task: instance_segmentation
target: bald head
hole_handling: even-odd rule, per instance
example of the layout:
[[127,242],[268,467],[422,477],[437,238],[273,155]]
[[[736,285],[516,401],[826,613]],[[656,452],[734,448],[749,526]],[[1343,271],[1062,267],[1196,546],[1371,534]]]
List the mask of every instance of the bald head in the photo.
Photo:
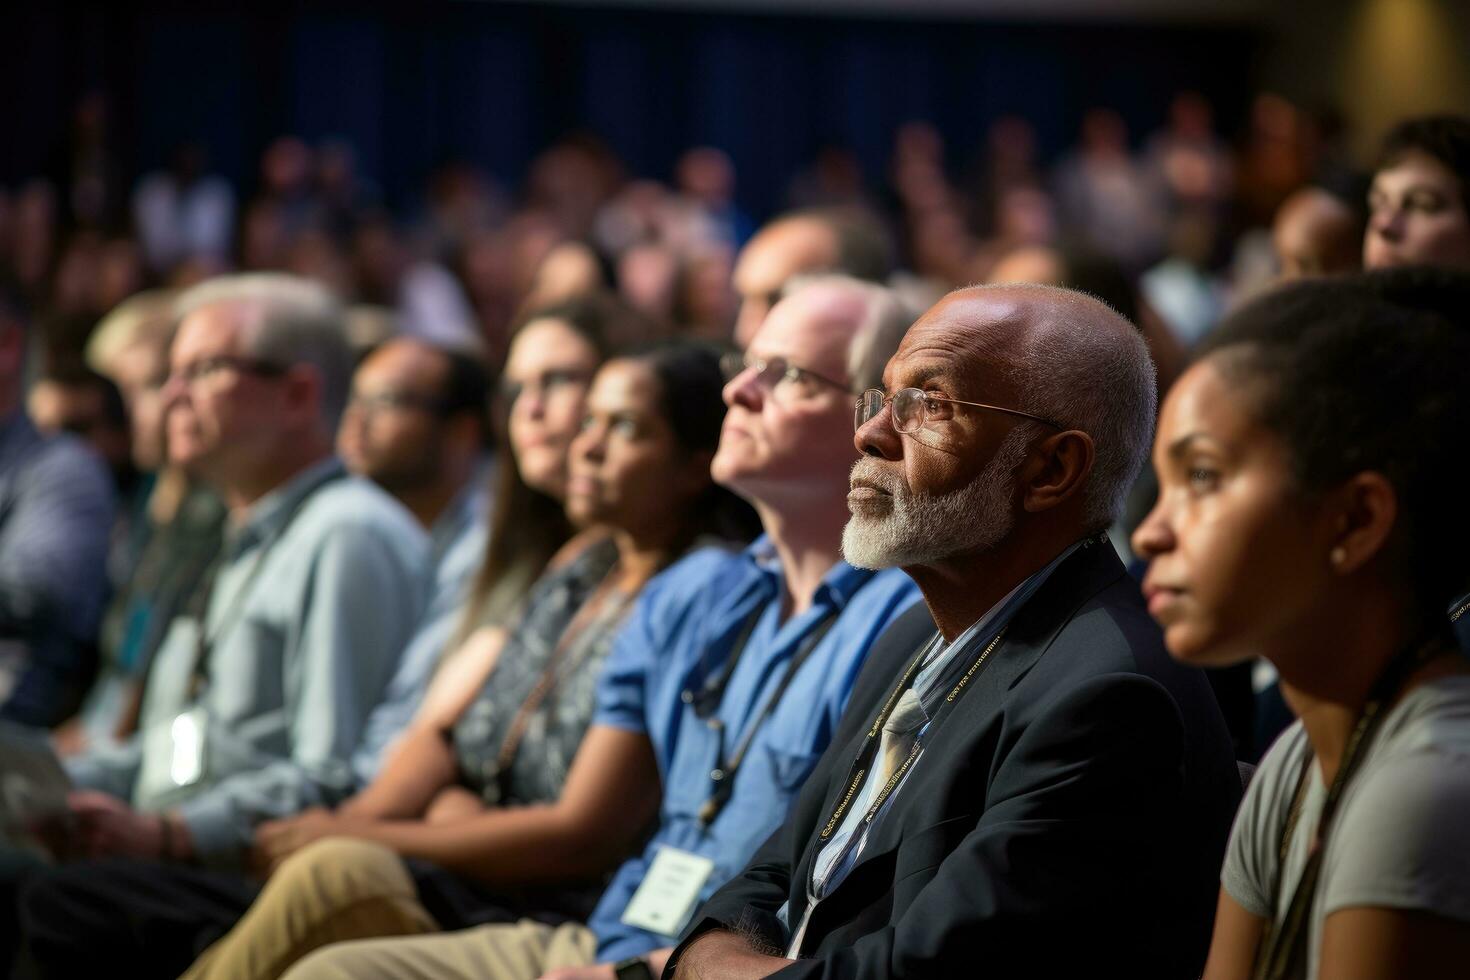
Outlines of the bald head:
[[832,270],[837,262],[838,242],[834,229],[815,217],[797,216],[775,221],[756,234],[741,252],[733,274],[733,285],[742,300],[736,326],[736,343],[742,347],[747,346],[789,280],[800,274]]
[[1273,225],[1273,243],[1280,265],[1282,278],[1288,280],[1311,276],[1354,272],[1360,269],[1364,220],[1348,203],[1322,188],[1308,186],[1290,195],[1278,209]]
[[735,332],[736,343],[745,348],[784,289],[794,277],[824,273],[837,273],[878,284],[886,280],[891,259],[886,233],[881,224],[865,212],[856,209],[832,208],[798,212],[776,219],[756,234],[741,252],[733,276],[733,283],[742,300]]
[[900,346],[899,355],[919,344],[949,347],[968,370],[984,374],[984,382],[1024,412],[1089,434],[1097,455],[1086,488],[1085,520],[1094,528],[1104,528],[1120,515],[1126,495],[1147,455],[1156,409],[1155,373],[1146,345],[1136,327],[1101,301],[1075,290],[1036,284],[1008,284],[971,287],[951,292],[913,326]]

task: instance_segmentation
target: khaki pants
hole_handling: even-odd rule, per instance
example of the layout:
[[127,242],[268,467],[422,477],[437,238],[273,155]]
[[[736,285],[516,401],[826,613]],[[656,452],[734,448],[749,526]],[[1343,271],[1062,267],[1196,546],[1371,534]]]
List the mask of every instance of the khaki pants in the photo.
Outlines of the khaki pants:
[[535,980],[545,972],[564,967],[588,966],[595,961],[596,939],[591,931],[578,923],[551,927],[528,919],[515,924],[489,925],[454,933],[357,941],[338,944],[311,954],[290,971],[285,980],[469,980]]
[[235,928],[201,955],[184,976],[188,980],[274,980],[304,956],[326,945],[357,939],[392,936],[410,936],[438,931],[439,925],[420,903],[413,880],[398,855],[381,845],[347,838],[328,838],[305,847],[285,861]]

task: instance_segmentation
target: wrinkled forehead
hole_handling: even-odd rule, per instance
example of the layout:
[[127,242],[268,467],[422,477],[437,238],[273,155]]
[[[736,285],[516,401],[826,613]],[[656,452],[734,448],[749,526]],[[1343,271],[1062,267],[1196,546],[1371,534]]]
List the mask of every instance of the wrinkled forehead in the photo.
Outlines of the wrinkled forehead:
[[1031,324],[1025,306],[998,294],[989,298],[950,298],[933,307],[908,330],[884,372],[884,383],[891,391],[901,387],[922,387],[924,382],[939,379],[954,388],[990,390],[1009,385],[1021,343]]
[[185,363],[206,357],[224,354],[240,354],[246,351],[249,334],[260,319],[261,310],[255,304],[227,303],[215,303],[193,310],[182,318],[173,344],[171,358],[174,363]]
[[814,287],[778,302],[751,341],[747,351],[751,356],[768,359],[781,358],[797,366],[824,373],[835,378],[845,377],[847,352],[861,314],[861,302],[818,287]]

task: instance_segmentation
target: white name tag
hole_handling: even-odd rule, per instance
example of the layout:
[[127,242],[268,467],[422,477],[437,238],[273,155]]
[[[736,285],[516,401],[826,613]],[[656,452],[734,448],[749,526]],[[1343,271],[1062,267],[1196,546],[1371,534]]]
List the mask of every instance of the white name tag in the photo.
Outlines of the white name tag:
[[685,926],[693,913],[701,890],[714,871],[714,862],[707,858],[672,847],[662,846],[622,915],[621,923],[668,937],[676,936]]
[[140,789],[145,796],[156,798],[196,783],[203,776],[205,747],[206,719],[203,709],[195,708],[150,728],[144,733],[143,760],[140,776]]

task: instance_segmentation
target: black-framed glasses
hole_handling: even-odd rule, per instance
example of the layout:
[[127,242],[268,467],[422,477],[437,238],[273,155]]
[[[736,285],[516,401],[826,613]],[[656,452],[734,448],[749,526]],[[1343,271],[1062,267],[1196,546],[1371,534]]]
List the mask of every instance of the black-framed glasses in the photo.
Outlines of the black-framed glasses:
[[171,371],[168,380],[178,380],[188,386],[227,370],[269,378],[280,377],[288,371],[287,366],[269,361],[237,355],[218,355],[200,359]]
[[756,371],[757,381],[772,394],[781,391],[801,392],[816,382],[845,392],[851,390],[849,385],[818,373],[792,364],[782,358],[761,358],[739,353],[729,353],[721,357],[720,365],[727,382],[749,370]]
[[886,404],[892,403],[891,419],[895,432],[910,433],[916,431],[933,418],[940,417],[944,405],[957,404],[1013,415],[1041,423],[1058,430],[1066,428],[1056,422],[1018,410],[982,403],[945,398],[927,393],[917,388],[902,388],[889,397],[881,389],[868,389],[856,400],[854,420],[855,431],[880,414]]

